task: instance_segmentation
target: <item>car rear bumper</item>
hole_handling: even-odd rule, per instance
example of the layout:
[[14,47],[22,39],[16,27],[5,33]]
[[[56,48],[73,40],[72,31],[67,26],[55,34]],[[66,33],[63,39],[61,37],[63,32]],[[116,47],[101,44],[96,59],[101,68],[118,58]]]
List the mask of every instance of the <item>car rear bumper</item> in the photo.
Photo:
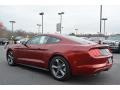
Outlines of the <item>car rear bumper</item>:
[[99,73],[99,72],[109,70],[112,66],[113,63],[109,63],[108,62],[100,64],[88,65],[76,66],[76,70],[74,71],[73,75],[89,75]]

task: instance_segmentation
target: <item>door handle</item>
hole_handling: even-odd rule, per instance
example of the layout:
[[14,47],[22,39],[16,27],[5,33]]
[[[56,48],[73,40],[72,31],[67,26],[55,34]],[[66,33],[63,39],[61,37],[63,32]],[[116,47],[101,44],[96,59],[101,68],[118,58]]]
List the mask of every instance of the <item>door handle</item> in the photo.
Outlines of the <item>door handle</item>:
[[40,50],[45,51],[49,49],[37,48],[30,48],[30,50]]
[[38,50],[46,51],[47,49],[38,48]]

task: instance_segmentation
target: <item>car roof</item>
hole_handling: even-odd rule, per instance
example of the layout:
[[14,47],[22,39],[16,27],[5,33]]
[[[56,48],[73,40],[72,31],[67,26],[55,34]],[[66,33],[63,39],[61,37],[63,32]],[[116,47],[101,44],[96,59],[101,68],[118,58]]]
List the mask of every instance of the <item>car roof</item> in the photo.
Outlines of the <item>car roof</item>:
[[43,35],[47,36],[50,36],[58,38],[64,38],[63,35],[59,34],[41,34],[36,36],[43,36],[41,35],[45,36]]
[[[41,35],[45,35],[45,36],[52,36],[52,37],[56,37],[56,38],[62,39],[63,41],[68,42],[73,44],[74,43],[78,44],[78,43],[80,44],[80,42],[78,42],[78,40],[77,41],[69,38],[66,38],[66,36],[69,36],[69,35],[61,35],[61,34],[41,34],[40,37]],[[85,40],[85,39],[81,39],[80,41],[81,41],[81,44],[83,44],[82,42],[83,42],[83,40],[84,40],[84,44],[89,44],[91,41],[88,40]],[[88,41],[90,42],[88,43]],[[74,37],[72,36],[72,37]],[[81,40],[82,40],[82,41]],[[86,42],[86,43],[85,43]],[[92,42],[93,43],[93,42]]]

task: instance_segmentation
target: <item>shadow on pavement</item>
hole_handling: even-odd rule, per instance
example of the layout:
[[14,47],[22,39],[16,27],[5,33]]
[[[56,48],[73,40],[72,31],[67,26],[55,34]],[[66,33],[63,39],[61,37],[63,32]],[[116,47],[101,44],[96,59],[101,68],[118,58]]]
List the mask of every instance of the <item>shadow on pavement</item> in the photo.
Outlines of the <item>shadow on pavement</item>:
[[[69,79],[70,80],[64,81],[57,81],[59,83],[49,83],[49,85],[106,85],[106,80],[107,82],[109,78],[109,74],[103,72],[95,75],[87,76],[75,76],[77,77],[74,76]],[[49,71],[47,71],[43,70],[30,67],[21,65],[19,65],[17,66],[23,69],[31,71],[37,73],[44,75],[49,78],[51,79],[49,80],[56,81],[53,77],[52,77]],[[109,83],[108,85],[110,85]]]

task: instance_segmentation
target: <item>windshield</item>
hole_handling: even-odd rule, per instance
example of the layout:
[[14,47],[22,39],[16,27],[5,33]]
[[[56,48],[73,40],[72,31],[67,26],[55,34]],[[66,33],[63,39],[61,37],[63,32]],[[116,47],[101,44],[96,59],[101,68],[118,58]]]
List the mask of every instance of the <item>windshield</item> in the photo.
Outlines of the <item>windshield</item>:
[[84,39],[79,37],[73,36],[63,36],[66,38],[79,43],[82,44],[97,44],[97,43]]
[[107,41],[108,40],[116,40],[120,41],[120,35],[116,35],[108,37]]

